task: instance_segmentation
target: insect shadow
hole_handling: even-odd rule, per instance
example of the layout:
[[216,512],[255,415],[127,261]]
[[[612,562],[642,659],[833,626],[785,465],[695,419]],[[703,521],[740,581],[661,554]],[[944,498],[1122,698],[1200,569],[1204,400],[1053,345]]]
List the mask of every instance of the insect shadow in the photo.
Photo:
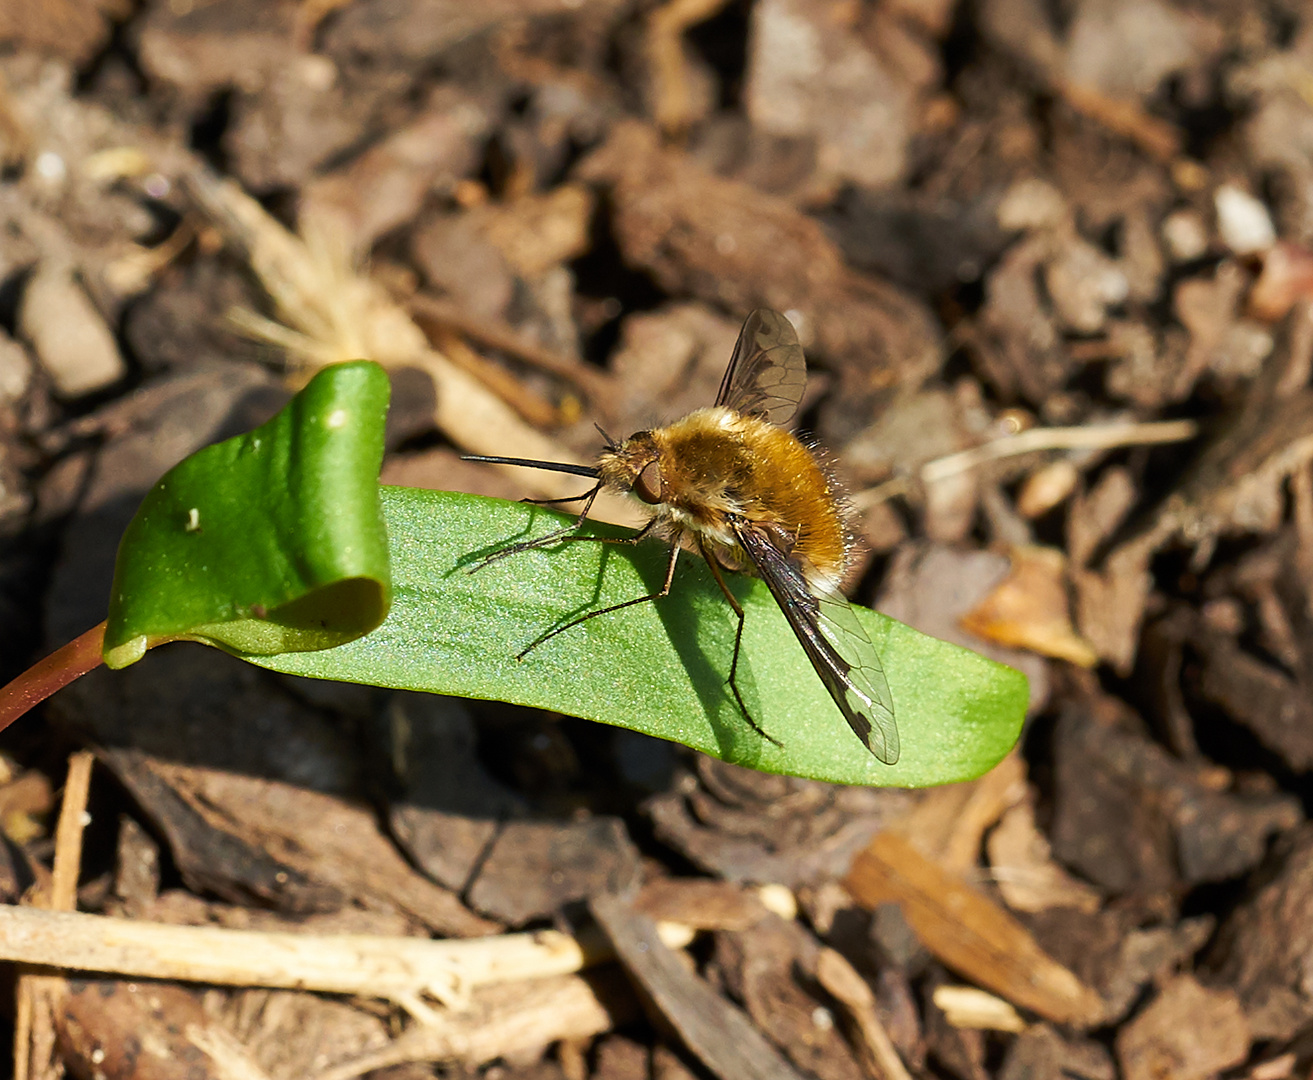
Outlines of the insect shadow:
[[[762,740],[742,715],[727,683],[735,622],[721,592],[707,574],[696,571],[697,557],[688,554],[676,568],[676,580],[669,594],[651,602],[709,721],[720,753],[751,768],[759,758]],[[590,595],[561,613],[536,641],[521,643],[522,659],[552,648],[555,632],[585,633],[584,628],[571,626],[579,618],[602,607],[605,579],[612,556],[631,561],[648,593],[657,591],[664,578],[668,548],[656,540],[622,548],[606,543],[586,543],[588,550],[599,549]],[[532,507],[522,528],[508,537],[461,555],[444,577],[458,572],[475,573],[496,562],[514,545],[534,537],[538,508]],[[759,711],[760,700],[746,652],[740,658],[737,674],[739,688],[754,715]],[[715,663],[701,645],[704,640],[725,640],[723,664]],[[731,586],[740,601],[751,584],[745,579],[735,580]],[[543,548],[549,554],[582,541],[575,541]],[[624,617],[624,611],[599,615],[600,620]],[[612,535],[611,529],[602,529],[600,535]],[[714,627],[703,620],[718,620]],[[628,531],[616,530],[617,535],[628,535]]]
[[[650,601],[711,726],[720,753],[750,767],[759,760],[762,740],[741,713],[727,683],[735,625],[732,614],[720,591],[708,574],[700,570],[698,558],[687,553],[677,568],[669,594]],[[552,629],[565,626],[587,612],[598,609],[610,555],[629,560],[638,573],[648,594],[660,588],[665,575],[668,548],[657,539],[622,550],[610,544],[589,545],[602,547],[591,600],[559,618]],[[737,680],[750,708],[759,712],[759,698],[746,654],[740,658]],[[723,656],[713,660],[703,645],[708,641],[723,642]],[[740,599],[751,583],[740,579],[731,586]],[[624,611],[600,615],[599,620],[624,617]],[[551,648],[550,640],[541,647]],[[573,626],[564,633],[576,632]]]
[[[450,577],[458,573],[474,574],[500,561],[509,554],[519,553],[515,549],[525,541],[532,540],[537,530],[534,524],[541,515],[548,512],[524,499],[521,504],[528,508],[522,528],[507,537],[461,555],[442,576]],[[601,606],[601,596],[606,564],[613,550],[613,544],[597,544],[589,546],[601,548],[601,553],[591,596],[563,614],[545,633],[544,638],[589,611]],[[531,651],[535,651],[539,642],[525,642]],[[551,552],[563,545],[551,545],[541,550]],[[552,514],[554,520],[558,515]]]
[[458,557],[450,568],[444,572],[443,577],[450,577],[460,573],[473,573],[496,561],[502,551],[530,538],[535,531],[534,525],[537,518],[545,511],[525,501],[519,504],[527,508],[523,526],[520,530],[511,536],[468,552]]
[[[732,612],[710,575],[699,572],[697,562],[689,558],[676,569],[676,582],[669,595],[654,602],[664,628],[710,721],[721,756],[753,768],[760,758],[764,740],[742,714],[727,682],[733,649],[735,624]],[[754,717],[761,715],[759,694],[746,649],[740,655],[736,676],[740,692]],[[640,569],[646,583],[659,585],[664,571],[662,558],[649,561]],[[708,640],[724,641],[721,662],[713,662],[701,643]],[[729,584],[740,604],[751,582],[740,578]]]

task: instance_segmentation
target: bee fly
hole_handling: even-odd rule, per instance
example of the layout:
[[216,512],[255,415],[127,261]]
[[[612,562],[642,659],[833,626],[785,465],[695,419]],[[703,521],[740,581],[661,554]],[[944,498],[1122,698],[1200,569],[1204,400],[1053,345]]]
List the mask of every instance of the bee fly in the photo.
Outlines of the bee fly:
[[578,535],[599,492],[606,488],[635,497],[652,520],[633,536],[601,542],[635,543],[652,534],[671,543],[663,586],[654,593],[593,611],[542,635],[519,653],[520,658],[555,635],[584,621],[668,595],[681,547],[700,552],[739,621],[728,682],[744,718],[762,737],[781,745],[757,725],[740,694],[736,678],[745,613],[723,579],[722,569],[760,574],[825,687],[858,738],[880,761],[893,765],[900,755],[892,699],[880,658],[839,587],[852,548],[833,483],[806,447],[782,426],[796,414],[806,381],[806,362],[794,328],[781,313],[757,309],[745,321],[713,407],[701,409],[667,426],[638,432],[618,444],[609,438],[594,467],[511,458],[478,456],[465,460],[517,465],[595,478],[597,485],[578,497],[545,501],[584,503],[576,523],[534,540],[507,546],[489,560],[566,541],[603,539]]

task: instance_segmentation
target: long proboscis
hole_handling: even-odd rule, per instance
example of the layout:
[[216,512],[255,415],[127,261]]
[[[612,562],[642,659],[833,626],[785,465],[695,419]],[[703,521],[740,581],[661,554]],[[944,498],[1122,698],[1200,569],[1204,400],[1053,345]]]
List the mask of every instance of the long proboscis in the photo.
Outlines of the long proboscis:
[[511,465],[582,476],[598,480],[600,476],[597,466],[587,466],[530,459],[488,456],[463,455],[461,460],[486,463]]

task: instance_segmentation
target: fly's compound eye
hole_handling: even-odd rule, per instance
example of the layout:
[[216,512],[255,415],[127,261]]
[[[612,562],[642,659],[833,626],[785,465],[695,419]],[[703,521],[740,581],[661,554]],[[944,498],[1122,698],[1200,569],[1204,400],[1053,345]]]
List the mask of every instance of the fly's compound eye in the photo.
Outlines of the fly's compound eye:
[[661,502],[662,479],[658,461],[654,460],[646,465],[638,475],[633,484],[633,491],[642,501],[650,505],[655,505]]

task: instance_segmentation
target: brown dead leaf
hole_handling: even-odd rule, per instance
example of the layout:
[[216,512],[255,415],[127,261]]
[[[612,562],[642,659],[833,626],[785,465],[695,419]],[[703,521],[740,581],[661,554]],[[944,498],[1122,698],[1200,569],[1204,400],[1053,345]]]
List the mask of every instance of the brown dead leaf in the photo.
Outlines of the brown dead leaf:
[[950,967],[1013,1003],[1057,1022],[1085,1025],[1097,1024],[1104,1010],[1098,995],[1042,951],[1031,935],[999,906],[929,860],[891,832],[880,834],[857,858],[844,884],[862,906],[872,910],[885,902],[897,904],[923,944]]
[[1250,1032],[1238,1000],[1232,991],[1206,989],[1189,975],[1180,975],[1167,984],[1143,1012],[1117,1033],[1116,1048],[1123,1075],[1129,1080],[1201,1080],[1242,1063],[1249,1056]]
[[1034,792],[1029,790],[1026,797],[1009,808],[989,835],[986,844],[992,877],[1006,903],[1014,910],[1032,913],[1055,907],[1069,907],[1091,913],[1098,909],[1101,899],[1099,892],[1068,873],[1053,859],[1049,842],[1036,826]]
[[1010,574],[982,601],[959,619],[961,626],[970,633],[1005,646],[1024,648],[1086,667],[1092,667],[1099,659],[1093,648],[1077,634],[1071,624],[1065,585],[1066,556],[1054,548],[1022,547],[1012,550]]

